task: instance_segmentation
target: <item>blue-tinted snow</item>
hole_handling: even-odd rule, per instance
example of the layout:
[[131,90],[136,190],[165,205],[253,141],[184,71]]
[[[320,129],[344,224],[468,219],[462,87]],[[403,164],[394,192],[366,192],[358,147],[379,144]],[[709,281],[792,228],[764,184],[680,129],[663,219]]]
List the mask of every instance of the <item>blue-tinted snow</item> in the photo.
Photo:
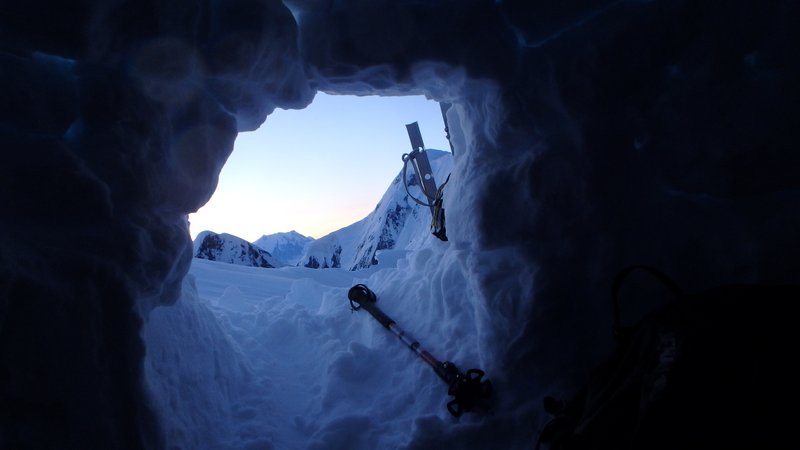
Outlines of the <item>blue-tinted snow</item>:
[[[518,275],[519,257],[513,250],[478,251],[468,242],[441,242],[429,234],[429,208],[408,205],[418,214],[404,218],[400,228],[391,230],[398,244],[395,249],[378,251],[379,265],[357,270],[292,267],[265,269],[194,259],[180,299],[174,306],[154,309],[146,326],[145,340],[148,344],[147,375],[170,445],[194,447],[205,441],[226,448],[343,448],[352,449],[399,448],[413,444],[426,427],[440,427],[439,433],[469,434],[466,430],[508,420],[510,411],[499,412],[493,420],[481,414],[453,419],[445,409],[447,388],[432,370],[367,313],[351,313],[346,291],[354,284],[366,283],[378,294],[380,307],[441,360],[452,360],[463,370],[481,367],[502,387],[497,354],[508,348],[523,328],[527,310],[514,305],[513,298],[529,291],[532,280],[528,274]],[[395,203],[410,204],[401,180],[395,178],[375,211],[357,224],[358,236],[340,241],[350,247],[346,253],[351,259],[360,240],[375,243],[372,234],[391,218]],[[433,152],[437,179],[444,179],[452,163],[449,154]],[[513,391],[499,394],[497,405],[502,408],[514,395]],[[456,214],[448,215],[448,224],[458,230],[463,221]],[[446,206],[459,204],[458,196],[448,196]]]
[[352,313],[345,294],[351,285],[364,281],[378,293],[380,307],[438,357],[456,362],[464,369],[481,366],[490,372],[495,366],[490,347],[507,344],[512,336],[498,336],[488,333],[487,314],[475,299],[482,298],[476,284],[469,281],[472,260],[463,252],[440,243],[399,260],[392,266],[379,266],[355,272],[338,269],[319,270],[297,267],[262,269],[195,259],[177,305],[153,310],[144,335],[148,344],[147,373],[171,445],[232,448],[400,448],[414,440],[412,430],[418,420],[433,421],[440,426],[455,429],[469,427],[481,416],[453,419],[445,409],[447,388],[431,369],[366,312]]
[[[23,448],[161,448],[163,434],[188,448],[284,445],[293,438],[273,430],[283,423],[309,446],[372,448],[382,444],[424,448],[530,448],[545,417],[539,402],[544,395],[570,396],[610,348],[609,284],[619,269],[637,262],[658,266],[691,291],[725,283],[797,283],[799,268],[800,154],[797,150],[799,3],[793,0],[706,2],[679,0],[613,2],[614,8],[598,9],[590,2],[503,1],[291,0],[292,14],[280,2],[255,0],[142,2],[133,0],[38,1],[4,2],[0,22],[0,142],[2,149],[0,211],[0,446]],[[396,258],[397,269],[374,273],[368,281],[397,320],[440,357],[485,368],[495,381],[499,403],[495,417],[481,421],[471,416],[456,424],[444,415],[439,382],[399,344],[395,355],[385,350],[394,338],[359,314],[337,313],[342,286],[325,281],[299,282],[273,296],[263,335],[241,344],[235,338],[257,317],[252,303],[231,301],[254,289],[246,283],[222,287],[215,306],[185,301],[191,252],[186,215],[208,201],[238,131],[254,130],[275,107],[303,108],[317,91],[364,95],[422,94],[455,105],[448,113],[456,156],[447,202],[449,244]],[[272,378],[273,404],[261,409],[269,394],[251,387],[261,372],[254,358],[239,358],[263,339],[308,344],[303,357],[329,356],[321,379],[305,382],[301,357],[275,354],[295,363],[296,384]],[[287,397],[313,400],[313,406],[299,404],[275,425],[261,421]],[[777,395],[747,408],[772,412],[783,408]],[[326,324],[320,335],[290,326]],[[358,383],[378,386],[371,397]],[[417,395],[409,398],[407,380],[413,380]],[[142,377],[145,352],[151,377]]]

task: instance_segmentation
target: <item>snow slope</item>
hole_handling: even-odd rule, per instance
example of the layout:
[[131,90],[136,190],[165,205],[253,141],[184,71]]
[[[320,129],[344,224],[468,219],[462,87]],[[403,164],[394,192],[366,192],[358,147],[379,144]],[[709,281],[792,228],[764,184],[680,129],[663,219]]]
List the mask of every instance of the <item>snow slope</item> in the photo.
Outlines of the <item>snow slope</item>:
[[[424,247],[432,238],[430,231],[431,214],[428,207],[419,205],[410,198],[403,184],[402,172],[394,179],[373,211],[362,220],[320,238],[308,245],[300,261],[305,267],[316,268],[343,268],[351,270],[364,269],[377,263],[379,252],[386,250],[409,250]],[[451,172],[453,167],[452,155],[448,152],[436,150],[426,150],[438,186],[440,186]],[[407,176],[410,193],[422,201],[426,201],[417,181],[412,167],[408,167]]]
[[378,295],[378,305],[437,358],[452,361],[464,370],[478,366],[499,379],[491,348],[508,345],[514,332],[498,335],[486,326],[490,321],[503,320],[502,289],[491,299],[502,313],[491,317],[481,303],[476,274],[494,269],[513,255],[496,254],[484,259],[467,256],[466,250],[433,239],[426,248],[411,252],[387,252],[386,263],[355,272],[342,269],[317,270],[301,267],[284,267],[267,271],[211,261],[194,259],[182,296],[176,306],[157,308],[150,316],[145,335],[148,346],[146,365],[148,380],[167,431],[168,447],[248,449],[363,449],[430,448],[429,438],[446,439],[457,448],[487,448],[495,442],[508,449],[507,441],[519,435],[499,436],[478,433],[479,424],[501,427],[509,412],[489,416],[470,413],[457,420],[446,411],[447,389],[434,372],[366,312],[351,313],[346,294],[351,285],[365,281]]
[[265,235],[253,242],[254,245],[267,251],[275,258],[287,265],[294,266],[299,262],[303,255],[305,249],[309,243],[314,241],[314,239],[303,235],[293,230],[292,231]]

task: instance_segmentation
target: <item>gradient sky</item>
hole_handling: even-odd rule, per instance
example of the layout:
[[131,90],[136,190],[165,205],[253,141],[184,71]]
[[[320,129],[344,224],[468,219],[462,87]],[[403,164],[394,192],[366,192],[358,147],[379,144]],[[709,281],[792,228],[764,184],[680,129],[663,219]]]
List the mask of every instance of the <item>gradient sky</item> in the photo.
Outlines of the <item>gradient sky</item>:
[[238,134],[233,151],[221,172],[218,187],[211,200],[196,213],[189,216],[191,237],[205,230],[236,235],[251,242],[266,234],[294,230],[302,234],[318,238],[361,219],[371,212],[391,182],[402,168],[401,154],[412,151],[404,124],[418,121],[427,148],[449,150],[439,105],[421,96],[389,97],[363,97],[330,95],[318,93],[312,104],[302,110],[276,110],[257,131]]

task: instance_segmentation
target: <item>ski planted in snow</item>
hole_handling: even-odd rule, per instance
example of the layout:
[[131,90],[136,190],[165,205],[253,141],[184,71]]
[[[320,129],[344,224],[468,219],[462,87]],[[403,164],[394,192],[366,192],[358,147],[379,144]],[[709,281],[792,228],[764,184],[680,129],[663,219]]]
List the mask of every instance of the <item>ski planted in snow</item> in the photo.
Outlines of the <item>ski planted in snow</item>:
[[449,361],[441,362],[426,350],[422,349],[419,343],[409,334],[404,331],[387,315],[376,305],[377,295],[364,284],[358,284],[349,289],[348,296],[353,311],[363,309],[370,313],[378,322],[393,333],[425,362],[430,365],[438,376],[449,386],[448,395],[455,397],[447,403],[447,410],[455,417],[459,417],[465,412],[477,409],[485,411],[490,411],[488,400],[492,392],[492,385],[490,380],[483,380],[485,373],[479,369],[472,369],[462,372],[456,365]]
[[[403,164],[402,177],[408,197],[418,204],[429,207],[432,215],[431,230],[432,234],[444,242],[448,240],[446,233],[445,216],[443,205],[443,189],[449,180],[449,174],[446,181],[441,186],[437,187],[419,128],[418,123],[406,124],[407,131],[413,152],[402,155]],[[426,202],[418,199],[410,193],[406,174],[409,163],[413,166],[418,180],[419,186],[426,198]]]

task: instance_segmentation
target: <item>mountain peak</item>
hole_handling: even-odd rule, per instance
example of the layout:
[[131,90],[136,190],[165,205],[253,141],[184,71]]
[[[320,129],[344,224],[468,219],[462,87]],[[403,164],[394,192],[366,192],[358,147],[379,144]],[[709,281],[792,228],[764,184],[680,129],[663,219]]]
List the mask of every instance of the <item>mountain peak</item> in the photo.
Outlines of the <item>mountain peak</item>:
[[210,231],[203,231],[195,238],[193,257],[203,259],[241,265],[258,267],[271,268],[281,265],[270,253],[236,236],[225,233],[217,233]]
[[[309,243],[301,259],[301,265],[312,268],[339,267],[351,270],[363,269],[378,264],[380,258],[377,253],[395,249],[403,251],[424,246],[431,238],[430,228],[431,214],[427,207],[422,207],[410,199],[403,182],[401,172],[393,180],[373,211],[362,220],[322,237]],[[451,153],[437,150],[427,150],[435,180],[441,184],[452,169],[452,157],[446,158]],[[417,198],[425,198],[417,183],[409,183],[409,192]],[[414,174],[407,174],[408,178],[413,180]]]
[[281,232],[263,236],[254,242],[255,245],[271,253],[277,259],[287,265],[296,265],[302,256],[306,248],[314,239],[303,235],[293,230],[286,232]]

